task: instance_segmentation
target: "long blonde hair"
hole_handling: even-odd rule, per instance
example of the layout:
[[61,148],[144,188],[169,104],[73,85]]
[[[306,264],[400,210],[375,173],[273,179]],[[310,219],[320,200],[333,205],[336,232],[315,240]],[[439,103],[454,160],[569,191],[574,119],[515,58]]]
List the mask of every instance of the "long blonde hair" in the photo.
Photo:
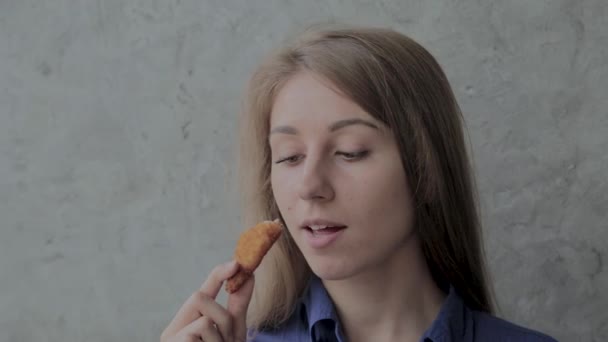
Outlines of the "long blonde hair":
[[[241,124],[240,172],[245,224],[251,225],[261,220],[280,217],[270,183],[270,148],[268,143],[269,119],[275,96],[285,82],[297,72],[306,71],[321,75],[372,116],[386,124],[394,133],[408,182],[413,191],[416,231],[420,238],[423,253],[435,282],[444,292],[452,285],[471,309],[493,313],[493,301],[488,282],[483,252],[475,186],[463,133],[463,118],[447,79],[440,66],[429,52],[413,40],[393,30],[362,27],[309,29],[267,57],[254,73],[249,82]],[[248,324],[256,330],[280,327],[290,316],[311,272],[302,255],[287,231],[270,251],[256,275],[255,294],[249,310]]]

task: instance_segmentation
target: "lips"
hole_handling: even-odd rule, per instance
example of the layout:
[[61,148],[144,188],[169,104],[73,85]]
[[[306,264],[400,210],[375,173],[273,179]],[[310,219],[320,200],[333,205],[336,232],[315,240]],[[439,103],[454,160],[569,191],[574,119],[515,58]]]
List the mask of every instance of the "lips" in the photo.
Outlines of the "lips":
[[309,230],[316,234],[329,233],[334,232],[338,230],[348,227],[344,224],[336,221],[323,219],[312,219],[303,221],[301,227]]
[[324,219],[313,219],[302,222],[301,227],[304,231],[305,240],[309,247],[318,252],[322,252],[333,246],[340,237],[347,226],[340,222]]

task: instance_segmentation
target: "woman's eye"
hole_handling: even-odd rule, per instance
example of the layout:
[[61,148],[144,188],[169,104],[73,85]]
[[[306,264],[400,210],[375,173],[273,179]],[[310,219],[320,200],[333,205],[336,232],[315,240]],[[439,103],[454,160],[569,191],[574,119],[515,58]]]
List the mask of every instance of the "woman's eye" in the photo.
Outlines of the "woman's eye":
[[342,156],[345,160],[352,161],[360,160],[366,157],[369,153],[369,151],[348,152],[339,151],[335,154]]
[[275,164],[285,163],[290,164],[292,164],[300,160],[301,156],[299,155],[293,155],[295,156],[291,156],[283,158],[282,158],[276,161]]

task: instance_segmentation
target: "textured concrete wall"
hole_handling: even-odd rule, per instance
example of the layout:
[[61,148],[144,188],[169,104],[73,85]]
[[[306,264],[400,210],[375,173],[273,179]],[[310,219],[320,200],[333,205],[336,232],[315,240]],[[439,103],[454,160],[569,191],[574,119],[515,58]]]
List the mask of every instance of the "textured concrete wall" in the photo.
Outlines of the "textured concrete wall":
[[215,264],[228,259],[238,226],[234,190],[226,185],[234,171],[231,158],[238,100],[249,72],[263,53],[296,28],[327,18],[396,28],[422,42],[438,59],[448,74],[467,119],[479,181],[488,253],[503,317],[547,332],[565,341],[608,341],[608,232],[607,228],[608,190],[608,3],[604,0],[502,1],[402,1],[298,1],[194,0],[144,1],[17,0],[0,2],[0,341],[154,341],[179,307]]

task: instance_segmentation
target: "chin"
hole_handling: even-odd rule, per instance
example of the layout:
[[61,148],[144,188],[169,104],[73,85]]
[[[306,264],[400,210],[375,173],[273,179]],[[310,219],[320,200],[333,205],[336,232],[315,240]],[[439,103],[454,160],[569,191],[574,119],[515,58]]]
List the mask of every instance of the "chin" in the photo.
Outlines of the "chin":
[[338,262],[318,261],[308,262],[313,273],[318,277],[323,280],[327,280],[331,281],[340,280],[346,279],[351,277],[357,273],[356,268],[353,264],[348,263]]

